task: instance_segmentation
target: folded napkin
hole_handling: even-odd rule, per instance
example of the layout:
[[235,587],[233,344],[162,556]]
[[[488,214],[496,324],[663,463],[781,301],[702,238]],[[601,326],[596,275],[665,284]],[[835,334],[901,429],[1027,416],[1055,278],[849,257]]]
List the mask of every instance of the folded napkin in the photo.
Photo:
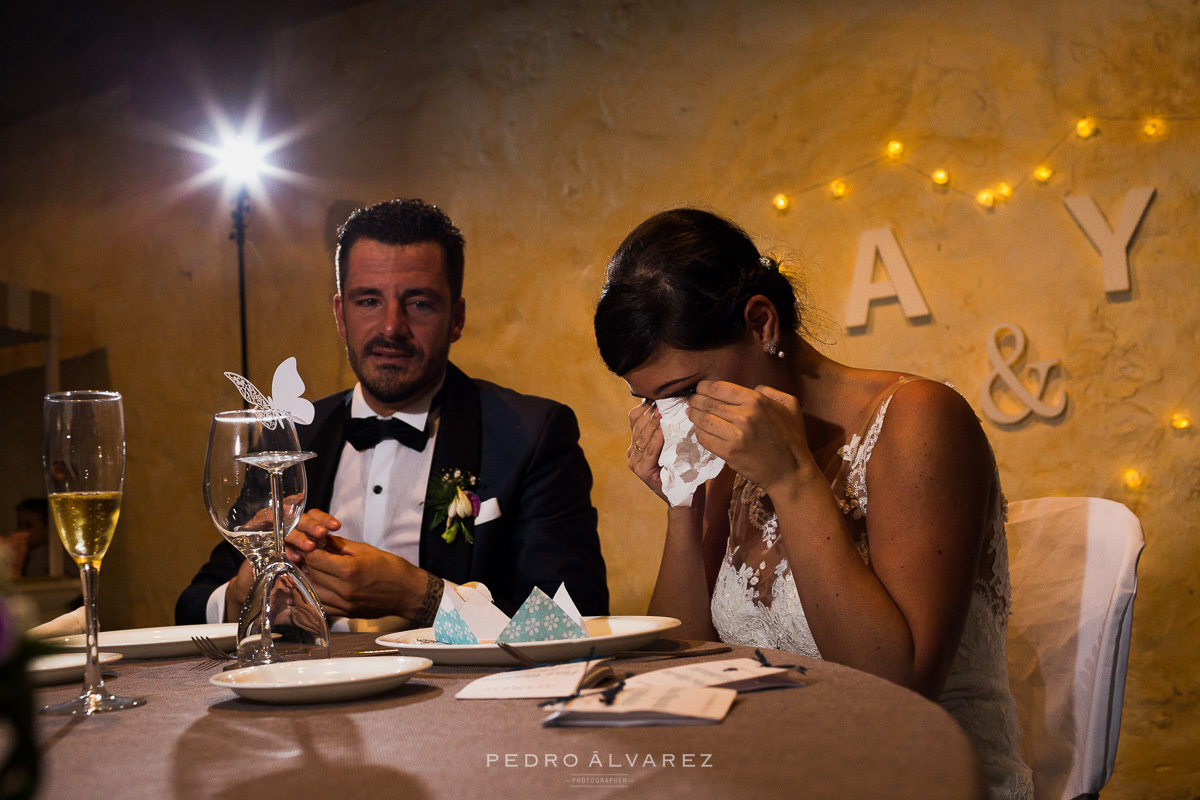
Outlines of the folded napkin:
[[40,639],[81,634],[86,632],[85,608],[81,607],[42,624],[31,628],[26,632],[26,637],[34,639]]
[[700,445],[695,434],[695,427],[687,415],[687,398],[669,398],[655,402],[661,416],[660,424],[664,437],[664,446],[659,461],[663,492],[671,506],[690,506],[692,495],[701,484],[716,477],[722,470],[725,462]]

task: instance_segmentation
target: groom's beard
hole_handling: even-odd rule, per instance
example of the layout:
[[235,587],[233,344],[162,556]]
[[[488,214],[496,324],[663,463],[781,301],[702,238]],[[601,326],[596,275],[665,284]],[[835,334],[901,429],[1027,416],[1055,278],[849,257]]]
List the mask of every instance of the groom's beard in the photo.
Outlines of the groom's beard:
[[436,349],[429,352],[423,351],[418,343],[411,339],[394,340],[382,335],[372,338],[358,352],[347,346],[347,353],[351,367],[366,392],[381,403],[390,406],[400,405],[433,389],[443,379],[448,359],[450,343],[448,335],[436,344]]

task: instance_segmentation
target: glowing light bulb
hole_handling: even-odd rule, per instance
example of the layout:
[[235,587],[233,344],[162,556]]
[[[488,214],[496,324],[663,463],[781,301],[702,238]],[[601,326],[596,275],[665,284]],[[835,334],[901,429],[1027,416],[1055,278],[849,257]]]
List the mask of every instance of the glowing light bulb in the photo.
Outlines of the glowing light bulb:
[[990,209],[995,205],[995,195],[991,190],[985,189],[978,192],[976,196],[976,201],[985,208]]
[[1172,428],[1179,430],[1183,430],[1189,428],[1191,425],[1191,421],[1189,417],[1181,413],[1176,413],[1171,416],[1170,421]]
[[950,177],[947,171],[944,169],[939,168],[934,171],[931,176],[933,183],[939,186],[946,186],[950,181]]
[[886,147],[886,151],[888,158],[897,159],[901,157],[904,151],[904,147],[903,143],[897,140],[892,140],[887,143]]
[[1147,136],[1153,138],[1157,138],[1165,133],[1165,124],[1163,120],[1159,118],[1150,118],[1144,124],[1141,131]]
[[830,195],[835,199],[840,199],[845,196],[848,188],[847,183],[841,179],[834,179],[829,185]]
[[1011,186],[1005,182],[999,182],[995,189],[995,194],[998,199],[1003,200],[1007,200],[1011,198],[1013,193],[1013,190]]
[[1033,171],[1033,176],[1039,183],[1046,183],[1052,177],[1054,173],[1053,169],[1045,165],[1040,165]]
[[225,174],[238,183],[243,185],[253,180],[263,169],[265,165],[263,160],[266,153],[265,149],[257,143],[239,136],[226,141],[218,156],[220,166]]
[[1132,468],[1128,468],[1123,473],[1123,479],[1126,486],[1131,489],[1136,489],[1142,486],[1146,479],[1144,475],[1136,469]]
[[1094,135],[1097,131],[1096,121],[1090,117],[1084,117],[1077,121],[1075,127],[1075,131],[1080,138],[1087,139]]
[[778,193],[772,199],[772,204],[775,209],[780,212],[786,211],[791,206],[791,200],[786,194]]

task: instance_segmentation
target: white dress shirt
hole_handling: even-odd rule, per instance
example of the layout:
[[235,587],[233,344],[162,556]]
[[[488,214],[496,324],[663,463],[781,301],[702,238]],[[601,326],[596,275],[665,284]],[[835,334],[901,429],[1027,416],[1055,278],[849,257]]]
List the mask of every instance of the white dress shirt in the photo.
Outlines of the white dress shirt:
[[[430,474],[438,424],[438,413],[430,420],[430,404],[440,385],[416,400],[406,409],[391,416],[424,431],[429,421],[430,438],[421,452],[404,446],[394,439],[385,439],[373,448],[359,452],[348,442],[344,444],[334,483],[329,512],[343,524],[336,534],[344,538],[365,543],[400,556],[419,566],[419,547],[424,500]],[[359,418],[380,417],[367,406],[360,384],[355,386],[350,417]]]
[[[406,409],[391,416],[430,433],[430,437],[423,450],[419,452],[386,438],[374,447],[359,452],[348,442],[344,444],[334,482],[329,513],[341,522],[341,528],[333,533],[346,539],[362,542],[400,556],[419,566],[419,548],[424,499],[430,475],[440,413],[429,411],[433,398],[441,388],[440,384],[414,400]],[[213,591],[206,606],[206,618],[209,623],[223,622],[227,582]],[[379,417],[366,402],[361,385],[357,383],[352,394],[350,416],[357,418]]]

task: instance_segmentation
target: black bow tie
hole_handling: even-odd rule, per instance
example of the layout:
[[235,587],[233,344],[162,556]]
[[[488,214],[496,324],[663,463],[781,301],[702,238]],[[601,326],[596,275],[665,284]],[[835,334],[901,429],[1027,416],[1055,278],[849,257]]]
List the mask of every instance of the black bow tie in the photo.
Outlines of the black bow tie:
[[344,423],[344,431],[347,441],[359,452],[373,447],[386,438],[394,439],[404,446],[419,452],[423,451],[430,435],[401,420],[392,418],[386,419],[372,417],[368,418],[347,418]]

